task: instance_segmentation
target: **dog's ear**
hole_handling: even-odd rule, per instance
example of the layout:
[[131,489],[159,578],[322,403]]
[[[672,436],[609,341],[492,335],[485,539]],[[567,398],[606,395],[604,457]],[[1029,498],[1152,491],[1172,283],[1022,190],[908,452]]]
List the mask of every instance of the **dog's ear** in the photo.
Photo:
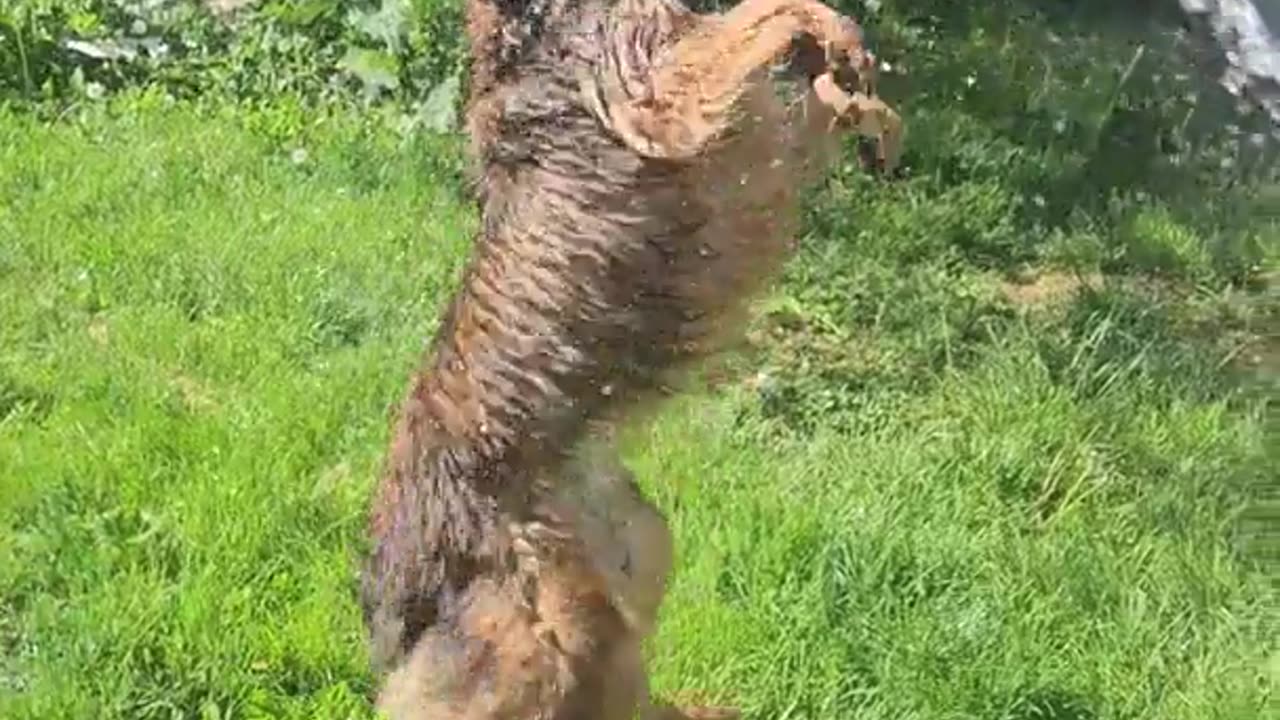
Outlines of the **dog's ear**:
[[[466,25],[471,47],[470,52],[474,73],[486,78],[499,76],[512,69],[541,38],[557,0],[465,0]],[[562,0],[569,3],[575,0]]]
[[810,82],[827,70],[826,53],[814,36],[807,34],[800,34],[793,38],[788,60],[788,64],[790,71]]

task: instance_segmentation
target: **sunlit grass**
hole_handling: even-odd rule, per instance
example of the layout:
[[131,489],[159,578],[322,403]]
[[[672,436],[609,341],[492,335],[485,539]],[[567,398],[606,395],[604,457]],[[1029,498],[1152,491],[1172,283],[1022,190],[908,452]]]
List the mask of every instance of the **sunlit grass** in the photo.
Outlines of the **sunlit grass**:
[[[50,126],[13,114],[0,118],[0,715],[7,718],[366,717],[370,689],[354,577],[368,495],[385,444],[388,419],[464,257],[474,218],[457,200],[444,145],[377,130],[339,113],[308,129],[307,142],[282,147],[239,114],[146,104]],[[850,433],[824,427],[781,437],[748,410],[759,401],[745,389],[679,399],[655,424],[627,436],[627,455],[676,530],[680,564],[652,655],[660,691],[693,691],[744,706],[750,718],[999,718],[1033,720],[1264,718],[1274,707],[1274,590],[1240,536],[1240,518],[1275,467],[1264,438],[1266,406],[1234,389],[1212,347],[1184,338],[1177,297],[1152,303],[1116,285],[1031,315],[997,301],[991,274],[958,264],[943,243],[918,233],[918,254],[902,255],[907,236],[860,236],[822,205],[811,247],[782,292],[850,334],[813,330],[798,344],[841,359],[863,385],[844,387],[838,412],[870,419]],[[922,189],[910,205],[966,239],[1002,224],[1007,203],[978,180],[937,195]],[[1203,267],[1207,257],[1154,207],[1125,230],[1171,247],[1158,261]],[[829,269],[873,283],[877,293],[846,302],[812,263],[826,251]],[[891,191],[862,201],[864,216],[904,227],[902,198]]]

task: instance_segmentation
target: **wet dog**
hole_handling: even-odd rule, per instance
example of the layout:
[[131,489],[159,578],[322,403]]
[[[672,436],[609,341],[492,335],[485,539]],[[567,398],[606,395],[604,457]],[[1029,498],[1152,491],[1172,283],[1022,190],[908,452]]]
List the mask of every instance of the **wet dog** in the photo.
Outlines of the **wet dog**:
[[[363,574],[362,597],[375,665],[383,679],[377,706],[391,718],[443,720],[612,720],[706,716],[705,712],[656,706],[649,698],[641,646],[654,625],[672,560],[671,538],[664,519],[641,495],[601,427],[635,413],[670,377],[719,346],[753,292],[782,264],[794,234],[799,191],[837,153],[837,131],[846,127],[878,138],[883,166],[895,163],[900,127],[894,114],[874,97],[872,60],[856,23],[814,0],[748,0],[721,15],[694,14],[675,0],[466,0],[471,59],[466,124],[475,163],[481,225],[473,257],[401,409],[370,520],[373,547]],[[799,90],[787,100],[771,72],[784,59]]]

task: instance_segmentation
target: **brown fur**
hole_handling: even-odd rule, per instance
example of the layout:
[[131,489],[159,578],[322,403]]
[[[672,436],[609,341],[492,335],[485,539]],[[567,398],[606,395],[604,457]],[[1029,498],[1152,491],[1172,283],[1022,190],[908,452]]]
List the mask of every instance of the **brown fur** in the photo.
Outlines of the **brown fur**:
[[807,52],[800,79],[807,83],[827,69],[813,66],[813,51],[857,68],[866,65],[856,25],[813,0],[749,0],[721,16],[697,16],[673,0],[467,0],[467,30],[473,54],[466,124],[478,164],[482,226],[471,263],[401,411],[370,521],[375,545],[364,572],[363,599],[376,667],[386,675],[378,705],[389,717],[440,720],[626,720],[637,711],[654,718],[682,715],[649,703],[641,646],[655,622],[671,563],[671,533],[595,429],[600,421],[629,413],[670,374],[713,350],[744,301],[784,258],[793,234],[798,188],[833,153],[831,101],[803,88],[797,103],[781,101],[765,71],[800,39]]

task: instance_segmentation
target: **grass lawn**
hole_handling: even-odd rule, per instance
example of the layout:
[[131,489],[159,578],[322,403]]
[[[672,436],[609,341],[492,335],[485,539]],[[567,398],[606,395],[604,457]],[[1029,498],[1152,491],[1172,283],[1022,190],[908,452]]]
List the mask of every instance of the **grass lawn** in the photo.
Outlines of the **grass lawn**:
[[[1265,275],[1277,257],[1277,216],[1238,210],[1224,194],[1195,209],[1158,189],[1143,189],[1056,223],[1032,226],[1023,210],[1077,196],[1048,182],[1066,175],[1070,157],[1025,154],[966,115],[919,110],[914,178],[885,187],[843,171],[814,199],[804,249],[767,299],[746,352],[714,387],[679,397],[652,426],[630,431],[626,452],[676,532],[679,565],[652,653],[657,688],[739,704],[751,720],[917,719],[944,720],[1263,720],[1280,712],[1274,548],[1265,546],[1278,467],[1274,420],[1279,305]],[[146,94],[52,123],[18,112],[0,113],[0,718],[368,718],[369,677],[354,587],[365,510],[395,404],[463,262],[475,216],[459,198],[454,147],[340,110],[311,116],[285,103],[268,111],[165,102]],[[304,121],[282,141],[271,115]]]

